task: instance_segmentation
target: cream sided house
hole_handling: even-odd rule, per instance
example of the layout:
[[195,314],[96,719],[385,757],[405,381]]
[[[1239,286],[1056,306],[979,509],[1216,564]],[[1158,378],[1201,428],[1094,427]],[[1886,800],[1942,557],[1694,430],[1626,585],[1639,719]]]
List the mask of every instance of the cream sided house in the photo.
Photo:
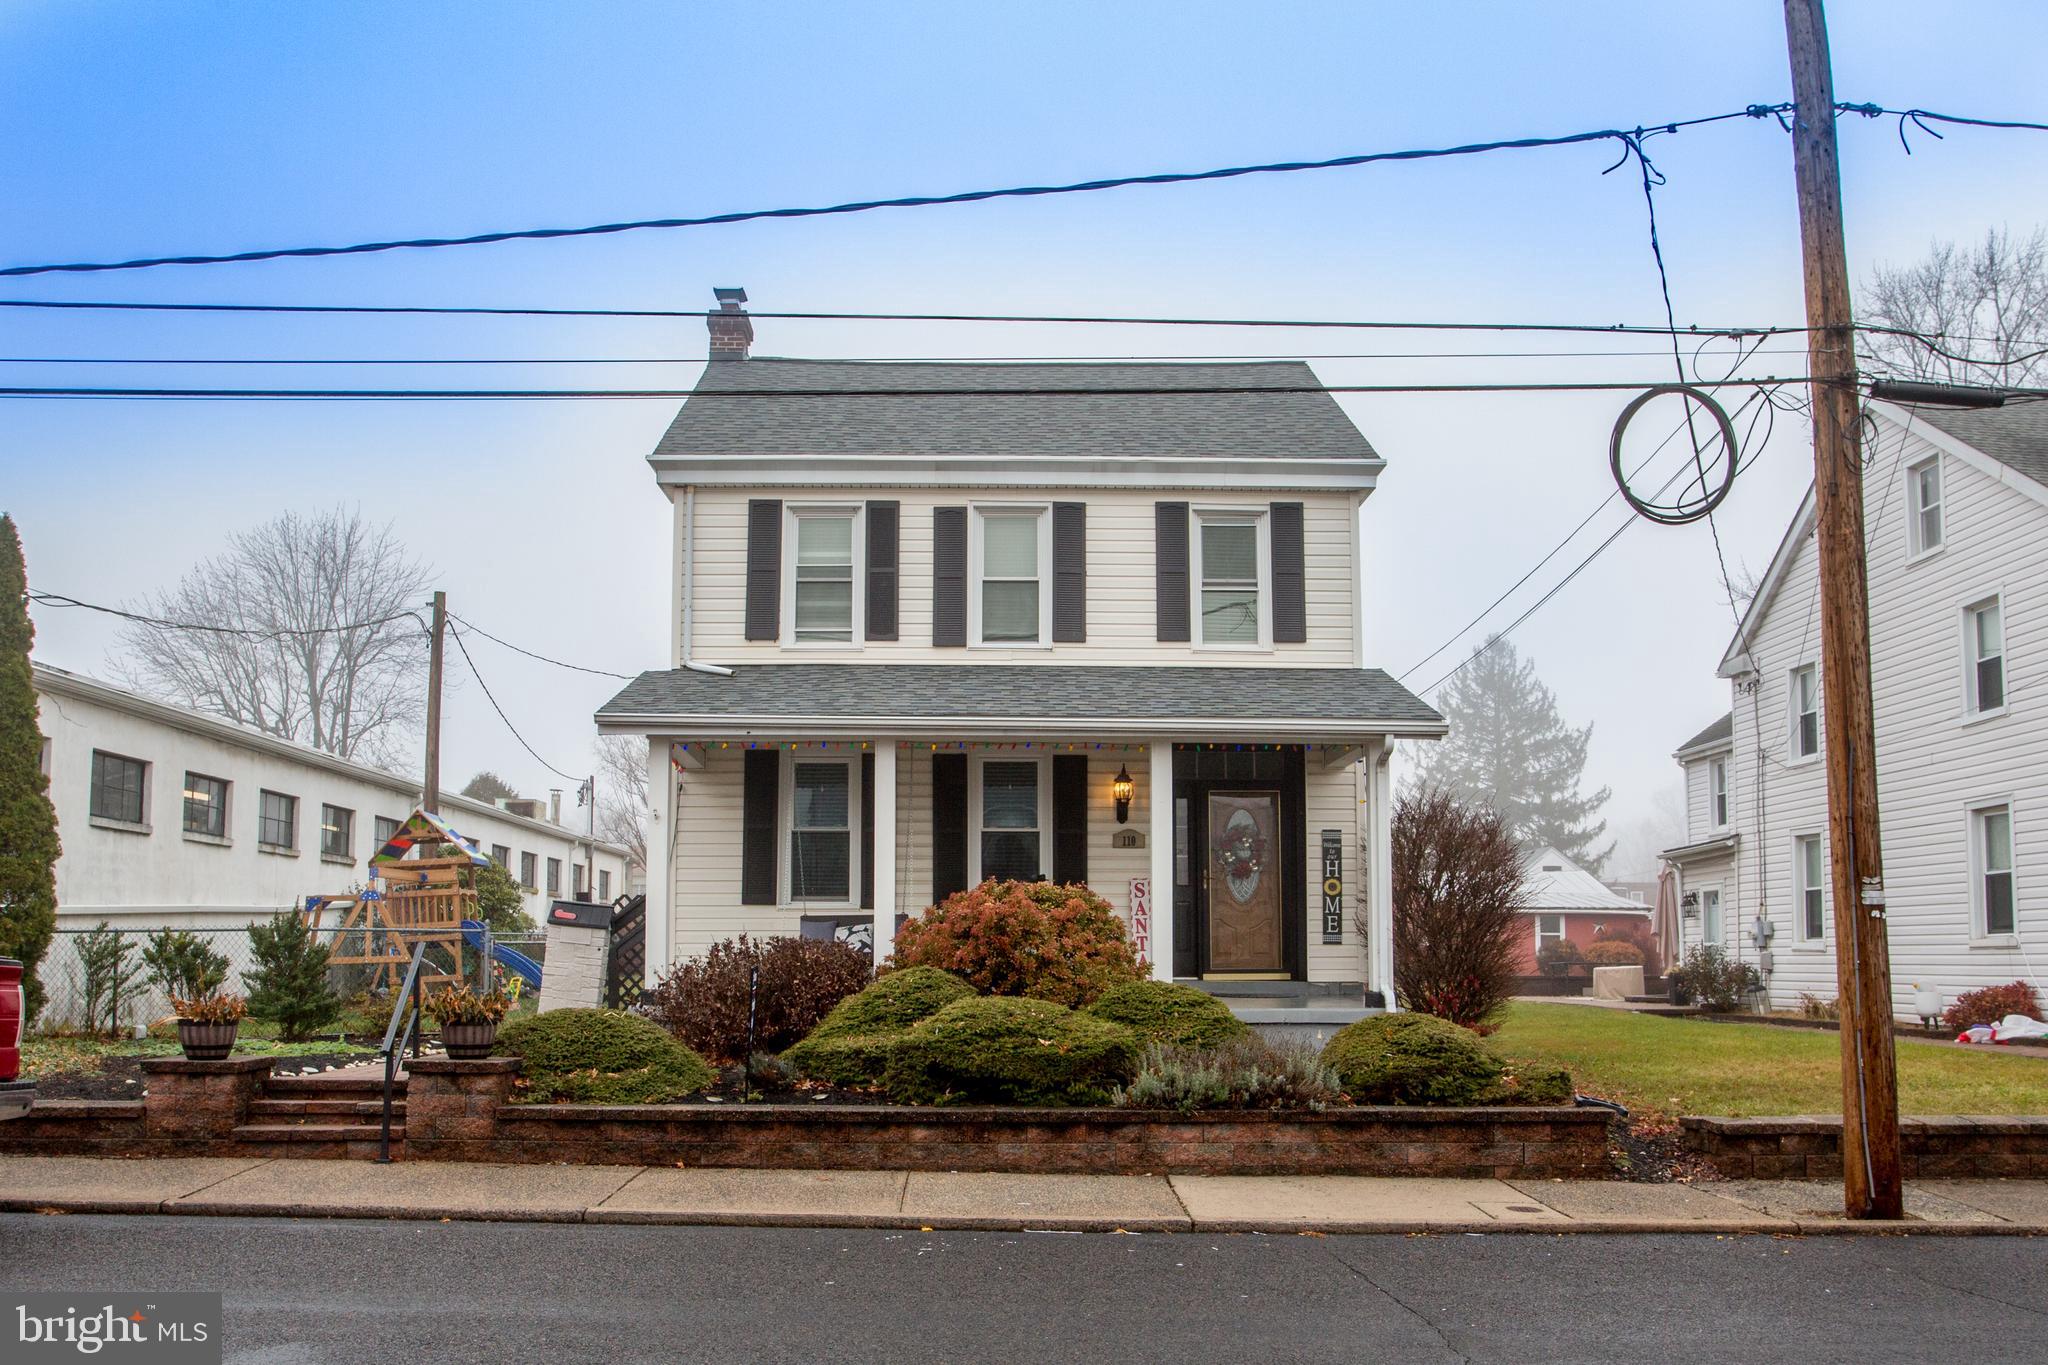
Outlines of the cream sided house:
[[[1915,1015],[1916,985],[1951,1001],[1960,991],[2022,979],[2048,988],[2048,983],[2048,710],[2034,684],[2048,681],[2048,402],[2014,402],[2000,409],[1970,411],[1870,403],[1865,501],[1873,686],[1888,926],[1896,1012]],[[1662,855],[1679,870],[1682,943],[1713,942],[1764,969],[1773,1007],[1837,995],[1827,836],[1814,509],[1810,489],[1719,667],[1731,687],[1732,709],[1676,750],[1686,776],[1688,841]],[[1758,945],[1757,921],[1770,925],[1768,946]]]
[[743,291],[720,290],[706,372],[650,458],[658,485],[675,507],[671,666],[642,674],[597,713],[601,730],[648,737],[652,806],[647,945],[651,973],[733,934],[870,933],[879,960],[890,953],[898,921],[988,877],[1086,882],[1120,911],[1159,978],[1256,981],[1259,994],[1390,994],[1389,757],[1394,740],[1442,736],[1444,720],[1367,661],[1358,582],[1359,512],[1384,463],[1304,364],[898,364],[752,358]]

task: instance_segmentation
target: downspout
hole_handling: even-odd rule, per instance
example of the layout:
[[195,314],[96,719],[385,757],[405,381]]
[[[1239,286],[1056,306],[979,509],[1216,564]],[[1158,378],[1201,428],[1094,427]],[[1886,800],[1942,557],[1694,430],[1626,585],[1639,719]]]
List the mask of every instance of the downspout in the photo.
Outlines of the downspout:
[[694,611],[694,515],[695,485],[686,485],[684,489],[682,556],[681,664],[684,669],[720,676],[731,676],[733,669],[692,659]]

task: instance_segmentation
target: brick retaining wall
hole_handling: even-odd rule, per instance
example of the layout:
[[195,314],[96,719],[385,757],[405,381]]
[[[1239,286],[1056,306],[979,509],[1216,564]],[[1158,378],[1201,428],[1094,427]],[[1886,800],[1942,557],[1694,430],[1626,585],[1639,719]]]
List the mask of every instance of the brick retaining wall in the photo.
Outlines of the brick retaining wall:
[[[1840,1153],[1841,1121],[1838,1117],[1801,1115],[1740,1118],[1697,1116],[1681,1119],[1685,1149],[1707,1158],[1724,1177],[1735,1178],[1839,1178],[1843,1171]],[[1939,1116],[1900,1118],[1903,1170],[1906,1177],[2048,1177],[2048,1116]]]

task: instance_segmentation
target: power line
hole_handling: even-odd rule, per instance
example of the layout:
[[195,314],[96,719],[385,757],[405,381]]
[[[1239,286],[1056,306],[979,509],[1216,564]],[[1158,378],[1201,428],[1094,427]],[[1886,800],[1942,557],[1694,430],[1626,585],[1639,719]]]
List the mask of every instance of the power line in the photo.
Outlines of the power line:
[[455,642],[479,687],[506,728],[531,757],[545,769],[566,781],[581,783],[583,778],[568,774],[548,763],[538,754],[514,725],[493,695],[476,667],[463,642],[461,631],[451,627],[447,633]]
[[[855,214],[884,209],[920,208],[1017,198],[1057,196],[1141,186],[1158,186],[1354,167],[1377,163],[1451,158],[1509,150],[1539,149],[1611,141],[1639,143],[1646,130],[1641,124],[1632,131],[1610,128],[1553,136],[1518,137],[1442,147],[1365,153],[1315,160],[1278,161],[1189,172],[1170,172],[1120,176],[1064,184],[1020,186],[929,195],[866,199],[816,207],[789,207],[698,216],[630,220],[567,228],[527,228],[449,237],[420,237],[373,241],[337,246],[305,246],[220,254],[141,257],[122,261],[50,263],[0,268],[0,277],[114,272],[174,265],[209,265],[370,254],[403,249],[431,249],[491,244],[517,240],[541,240],[608,235],[641,230],[691,228],[776,219],[797,219]],[[1684,120],[1655,122],[1649,128],[1664,133],[1731,120],[1781,116],[1793,106],[1777,103]]]
[[619,673],[575,664],[545,656],[512,643],[488,632],[450,611],[449,616],[482,637],[529,658],[561,668],[594,675],[629,681],[633,680],[637,675]]
[[[1660,350],[1575,350],[1485,351],[1442,351],[1313,353],[1305,352],[1271,352],[1136,354],[980,354],[971,356],[877,355],[819,357],[827,361],[871,364],[902,363],[1160,363],[1186,361],[1233,362],[1336,360],[1562,359],[1659,358],[1666,353]],[[703,365],[707,355],[624,357],[283,357],[0,356],[0,364],[158,365],[195,366],[494,366],[557,365]],[[1747,354],[1805,355],[1805,347],[1758,349]]]
[[27,592],[29,599],[41,605],[63,608],[77,608],[108,615],[155,628],[224,635],[254,640],[299,639],[366,630],[408,618],[424,625],[417,613],[407,610],[368,620],[327,627],[254,629],[175,620],[84,601],[60,594],[37,590]]

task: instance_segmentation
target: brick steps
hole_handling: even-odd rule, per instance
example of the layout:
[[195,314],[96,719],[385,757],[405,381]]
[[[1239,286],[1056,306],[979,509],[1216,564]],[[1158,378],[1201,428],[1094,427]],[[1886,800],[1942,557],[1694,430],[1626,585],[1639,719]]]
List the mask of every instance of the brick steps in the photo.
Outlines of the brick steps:
[[[382,1117],[381,1097],[373,1099],[341,1098],[300,1099],[296,1098],[273,1099],[269,1098],[253,1100],[249,1112],[252,1117],[283,1119],[304,1119],[308,1118],[355,1119],[376,1123]],[[395,1098],[392,1109],[394,1117],[402,1117],[406,1107],[403,1098]]]
[[[383,1072],[373,1067],[351,1071],[269,1076],[259,1097],[249,1102],[248,1121],[232,1131],[238,1149],[250,1155],[301,1158],[373,1159],[378,1155],[383,1107]],[[402,1156],[408,1078],[401,1071],[393,1086],[392,1156]]]
[[[382,1071],[373,1068],[358,1072],[335,1072],[304,1075],[272,1075],[265,1083],[265,1096],[272,1098],[381,1098],[383,1080]],[[402,1095],[407,1079],[405,1072],[400,1072],[394,1083],[394,1092]]]
[[[291,1124],[251,1123],[232,1130],[238,1151],[246,1155],[288,1158],[375,1159],[380,1147],[380,1124],[366,1123]],[[403,1155],[403,1127],[395,1122],[392,1129],[392,1156]]]

